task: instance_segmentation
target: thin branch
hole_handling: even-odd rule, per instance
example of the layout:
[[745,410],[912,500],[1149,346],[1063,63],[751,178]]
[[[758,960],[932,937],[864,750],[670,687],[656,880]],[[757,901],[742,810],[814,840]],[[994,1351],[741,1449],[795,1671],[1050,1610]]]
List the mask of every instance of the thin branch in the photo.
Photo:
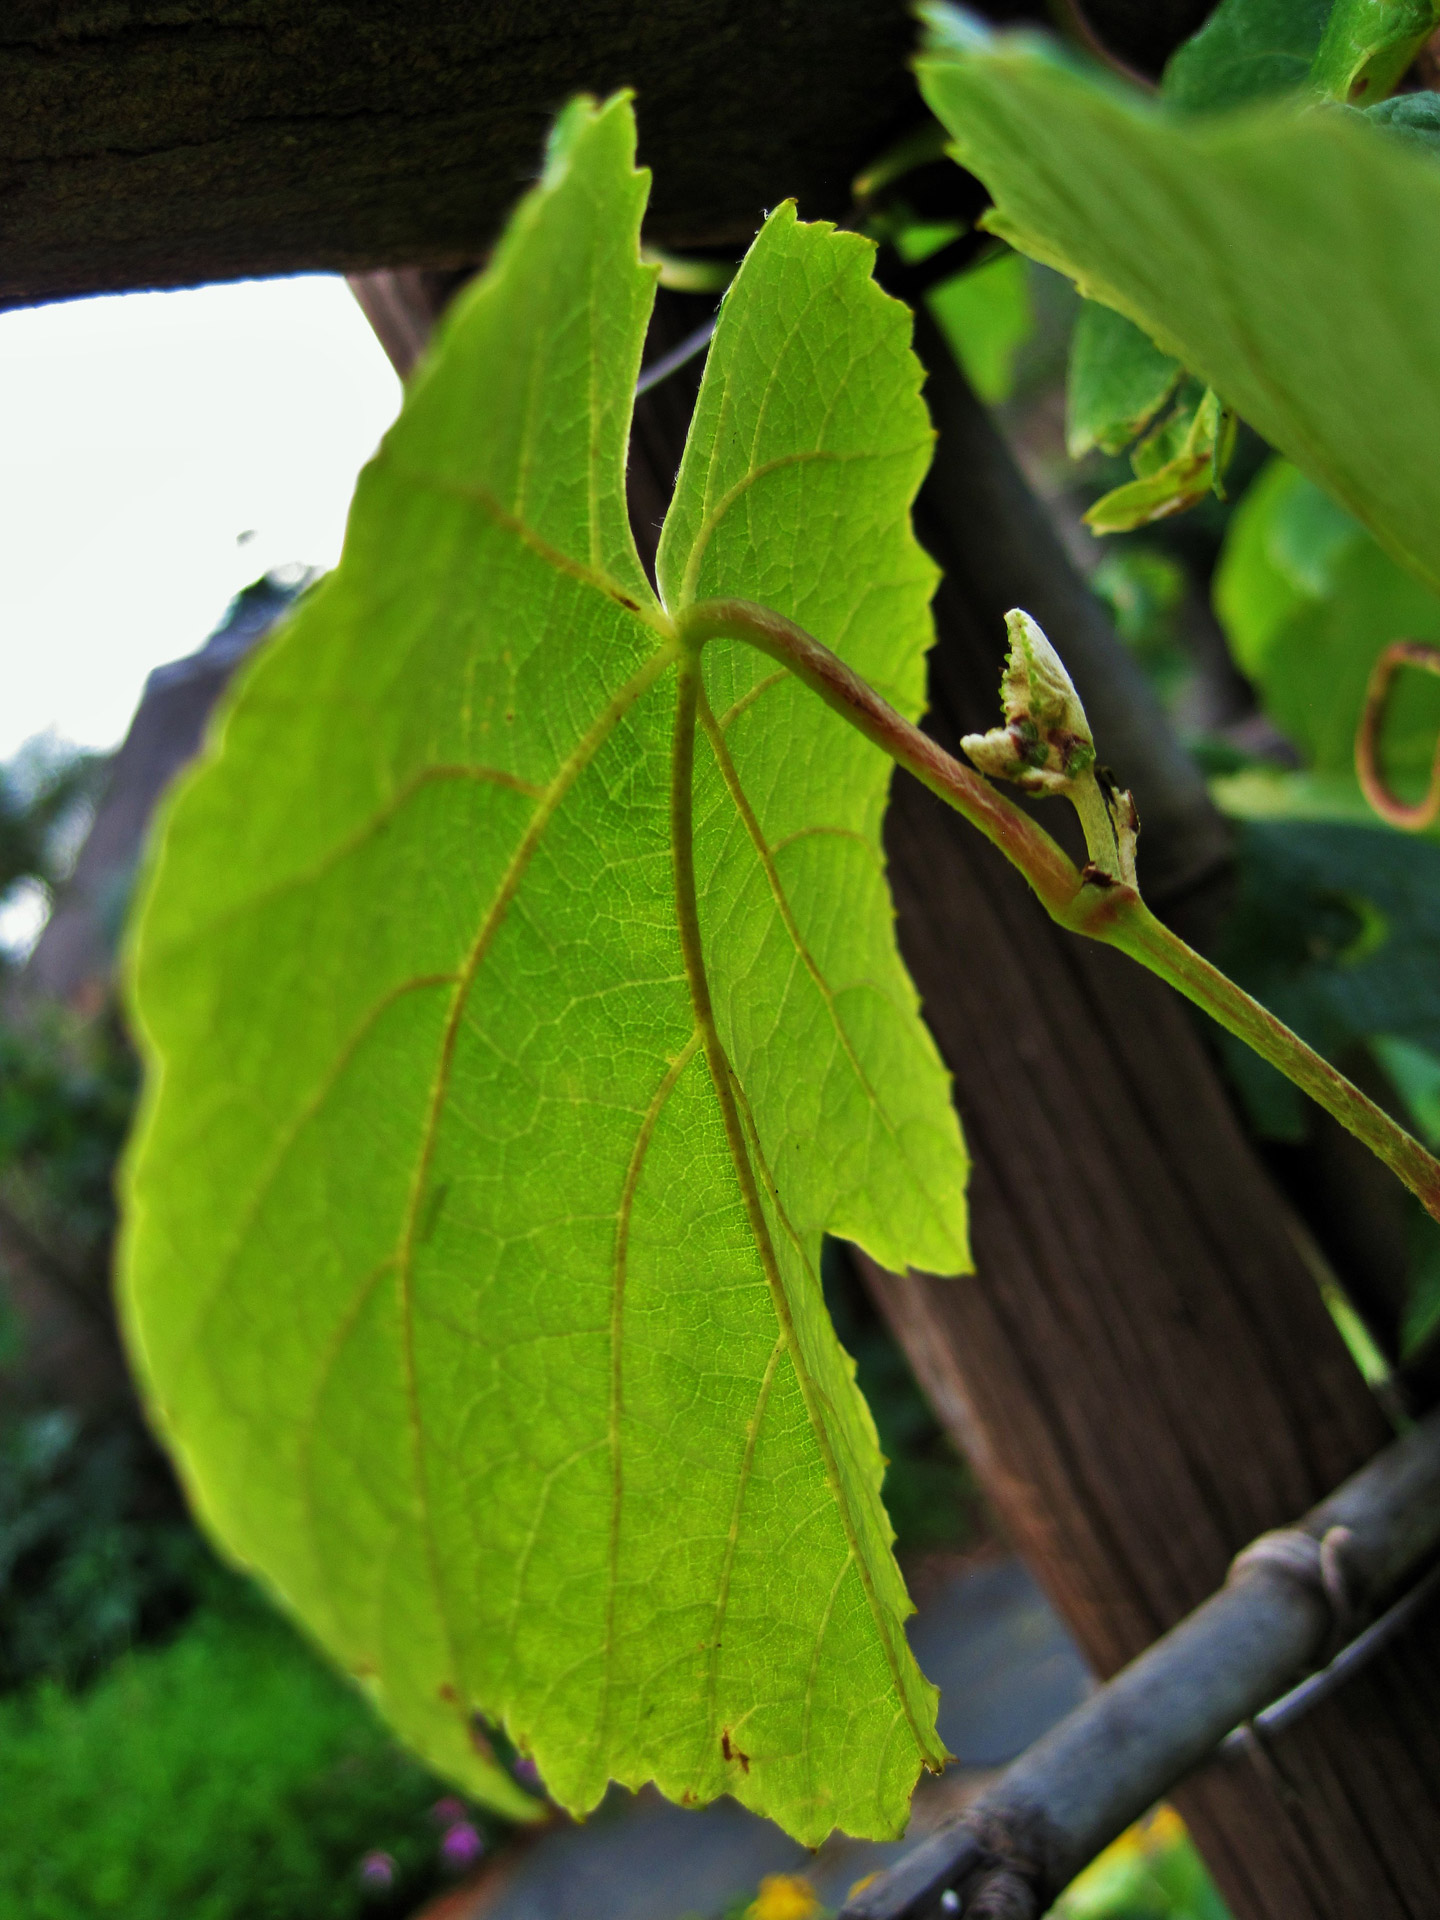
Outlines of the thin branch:
[[636,399],[660,384],[708,348],[718,322],[718,311],[712,315],[676,345],[641,370],[634,389]]
[[[920,1920],[934,1912],[947,1889],[960,1889],[960,1911],[1004,1913],[1008,1920],[1033,1920],[1089,1861],[1155,1802],[1222,1747],[1230,1731],[1250,1719],[1321,1653],[1340,1615],[1353,1617],[1381,1603],[1440,1547],[1440,1414],[1436,1414],[1372,1460],[1289,1531],[1264,1536],[1236,1558],[1228,1583],[1015,1761],[958,1822],[932,1835],[845,1906],[840,1920]],[[1360,1664],[1362,1638],[1332,1664],[1346,1677]]]

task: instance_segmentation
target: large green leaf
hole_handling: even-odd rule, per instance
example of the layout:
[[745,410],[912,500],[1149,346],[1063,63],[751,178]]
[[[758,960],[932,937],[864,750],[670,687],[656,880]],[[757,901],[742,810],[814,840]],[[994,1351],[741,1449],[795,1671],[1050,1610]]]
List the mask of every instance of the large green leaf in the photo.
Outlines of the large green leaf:
[[1059,61],[1034,35],[985,36],[946,9],[932,8],[930,53],[920,62],[922,90],[953,136],[955,154],[991,188],[996,204],[986,223],[1024,251],[1073,277],[1084,293],[1126,314],[1367,525],[1401,564],[1440,586],[1440,168],[1347,109],[1263,107],[1202,119],[1176,117],[1108,78]]
[[889,1265],[965,1269],[964,1157],[943,1071],[896,953],[878,833],[890,772],[884,758],[765,658],[717,640],[705,648],[698,728],[687,726],[675,613],[694,596],[742,592],[804,622],[913,715],[920,705],[933,573],[908,524],[931,444],[905,312],[871,283],[869,244],[775,213],[726,298],[662,551],[663,606],[647,584],[625,519],[625,436],[653,283],[637,252],[644,193],[628,105],[574,106],[486,276],[465,295],[357,494],[342,565],[246,673],[162,824],[135,940],[133,1003],[148,1062],[146,1107],[127,1173],[124,1311],[152,1403],[200,1509],[233,1554],[256,1567],[430,1759],[497,1805],[517,1792],[471,1743],[472,1713],[500,1721],[567,1807],[590,1809],[612,1777],[698,1803],[727,1790],[812,1843],[837,1824],[860,1834],[897,1832],[920,1764],[939,1760],[934,1695],[909,1656],[873,1426],[825,1313],[816,1270],[822,1228],[853,1236]]

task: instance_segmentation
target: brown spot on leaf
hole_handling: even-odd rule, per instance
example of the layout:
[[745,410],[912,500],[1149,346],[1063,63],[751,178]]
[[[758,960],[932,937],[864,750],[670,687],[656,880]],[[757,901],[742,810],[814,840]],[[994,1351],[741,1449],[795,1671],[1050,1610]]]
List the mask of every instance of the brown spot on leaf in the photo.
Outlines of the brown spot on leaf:
[[728,1729],[724,1729],[721,1738],[722,1754],[726,1761],[738,1761],[744,1772],[748,1774],[750,1767],[749,1756],[732,1743]]

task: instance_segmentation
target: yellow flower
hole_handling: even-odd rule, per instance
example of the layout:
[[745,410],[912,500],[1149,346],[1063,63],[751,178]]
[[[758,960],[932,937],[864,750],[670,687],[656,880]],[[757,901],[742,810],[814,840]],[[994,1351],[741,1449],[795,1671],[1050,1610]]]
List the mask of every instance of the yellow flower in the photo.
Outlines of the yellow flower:
[[801,1876],[773,1875],[762,1878],[756,1899],[747,1910],[746,1920],[815,1920],[822,1912],[822,1907],[810,1883]]

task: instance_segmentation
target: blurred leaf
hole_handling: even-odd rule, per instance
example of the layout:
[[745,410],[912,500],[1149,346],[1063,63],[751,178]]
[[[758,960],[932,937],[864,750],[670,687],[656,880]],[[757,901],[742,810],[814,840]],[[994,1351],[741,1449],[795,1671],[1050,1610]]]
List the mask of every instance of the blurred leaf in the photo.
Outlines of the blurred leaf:
[[1428,1215],[1412,1216],[1409,1282],[1405,1316],[1401,1332],[1401,1357],[1407,1357],[1428,1343],[1440,1329],[1440,1230]]
[[1347,552],[1368,538],[1357,522],[1287,461],[1273,458],[1249,487],[1230,519],[1214,583],[1215,606],[1238,666],[1254,680],[1261,677],[1270,647],[1293,614],[1333,593],[1336,566]]
[[[1216,960],[1221,967],[1326,1057],[1336,1061],[1354,1046],[1385,1035],[1440,1054],[1440,845],[1386,828],[1296,821],[1245,822],[1238,844],[1239,889]],[[1221,1040],[1229,1066],[1259,1129],[1272,1137],[1294,1139],[1304,1134],[1304,1104],[1290,1084],[1241,1046]]]
[[1367,120],[1428,157],[1440,156],[1440,94],[1428,90],[1395,96],[1365,111]]
[[1229,1920],[1228,1911],[1214,1886],[1180,1818],[1169,1806],[1163,1806],[1128,1830],[1073,1881],[1051,1911],[1052,1920]]
[[1034,330],[1035,319],[1027,281],[1026,261],[1007,250],[936,287],[928,296],[931,309],[976,393],[988,404],[998,404],[1009,398],[1013,390],[1016,358]]
[[1099,534],[1125,532],[1167,518],[1196,504],[1218,490],[1235,441],[1234,417],[1224,412],[1213,389],[1193,398],[1183,395],[1170,415],[1156,426],[1132,451],[1131,460],[1138,479],[1107,492],[1084,513],[1084,522]]
[[1416,1132],[1433,1147],[1440,1147],[1440,1053],[1390,1034],[1372,1036],[1371,1047],[1405,1102]]
[[1186,573],[1173,557],[1152,547],[1132,542],[1108,549],[1089,579],[1090,588],[1109,605],[1119,634],[1138,655],[1161,696],[1168,701],[1178,693],[1192,673],[1191,659],[1176,635],[1174,617],[1186,594]]
[[[1353,773],[1354,742],[1372,666],[1380,650],[1395,637],[1440,640],[1440,599],[1396,565],[1357,524],[1293,467],[1276,460],[1259,476],[1232,517],[1215,580],[1215,605],[1237,663],[1253,682],[1268,716],[1302,752],[1314,773],[1349,776]],[[1440,686],[1426,676],[1404,673],[1396,683],[1382,741],[1385,768],[1398,793],[1424,786],[1440,726]]]
[[0,897],[16,880],[30,876],[50,888],[66,876],[93,814],[93,806],[108,767],[108,757],[71,747],[49,735],[30,740],[8,764],[0,765]]
[[1231,116],[1181,119],[1132,90],[1053,56],[1030,33],[981,37],[973,20],[958,35],[949,10],[931,6],[932,50],[918,63],[926,99],[951,130],[955,155],[988,185],[997,202],[984,223],[1015,246],[1072,277],[1084,293],[1124,312],[1367,525],[1394,558],[1436,589],[1440,583],[1440,379],[1440,171],[1346,109],[1296,111],[1284,103]]
[[1306,1039],[1332,1059],[1356,1039],[1389,1034],[1440,1053],[1440,846],[1383,828],[1278,822],[1247,824],[1242,833],[1241,890],[1224,949],[1226,969]]
[[1162,77],[1162,93],[1167,103],[1188,111],[1228,107],[1305,87],[1324,33],[1331,0],[1222,0],[1202,27],[1171,56]]
[[1335,0],[1312,71],[1312,85],[1326,98],[1353,103],[1377,101],[1390,92],[1440,21],[1440,4],[1435,0]]
[[1072,459],[1080,459],[1095,446],[1110,454],[1121,453],[1155,416],[1176,387],[1183,371],[1178,361],[1155,346],[1148,336],[1124,315],[1089,300],[1083,304],[1072,335],[1067,384],[1067,448]]
[[940,1759],[934,1695],[909,1654],[874,1427],[824,1309],[817,1265],[822,1229],[856,1238],[890,1266],[966,1267],[963,1154],[944,1071],[897,953],[879,835],[891,769],[884,757],[766,657],[716,641],[704,651],[701,726],[682,702],[675,614],[698,596],[750,594],[805,624],[913,715],[922,704],[933,573],[908,522],[931,443],[906,311],[873,284],[870,243],[776,210],[726,294],[659,552],[660,605],[632,545],[623,484],[632,392],[653,291],[636,249],[646,193],[627,102],[567,109],[544,174],[450,320],[357,493],[340,567],[240,677],[210,743],[163,819],[138,928],[133,995],[151,1074],[130,1166],[123,1288],[132,1347],[198,1506],[230,1551],[257,1567],[426,1757],[502,1810],[538,1812],[473,1736],[477,1711],[501,1722],[564,1806],[590,1810],[612,1777],[698,1803],[727,1792],[814,1844],[837,1824],[862,1835],[899,1831],[920,1764]]

